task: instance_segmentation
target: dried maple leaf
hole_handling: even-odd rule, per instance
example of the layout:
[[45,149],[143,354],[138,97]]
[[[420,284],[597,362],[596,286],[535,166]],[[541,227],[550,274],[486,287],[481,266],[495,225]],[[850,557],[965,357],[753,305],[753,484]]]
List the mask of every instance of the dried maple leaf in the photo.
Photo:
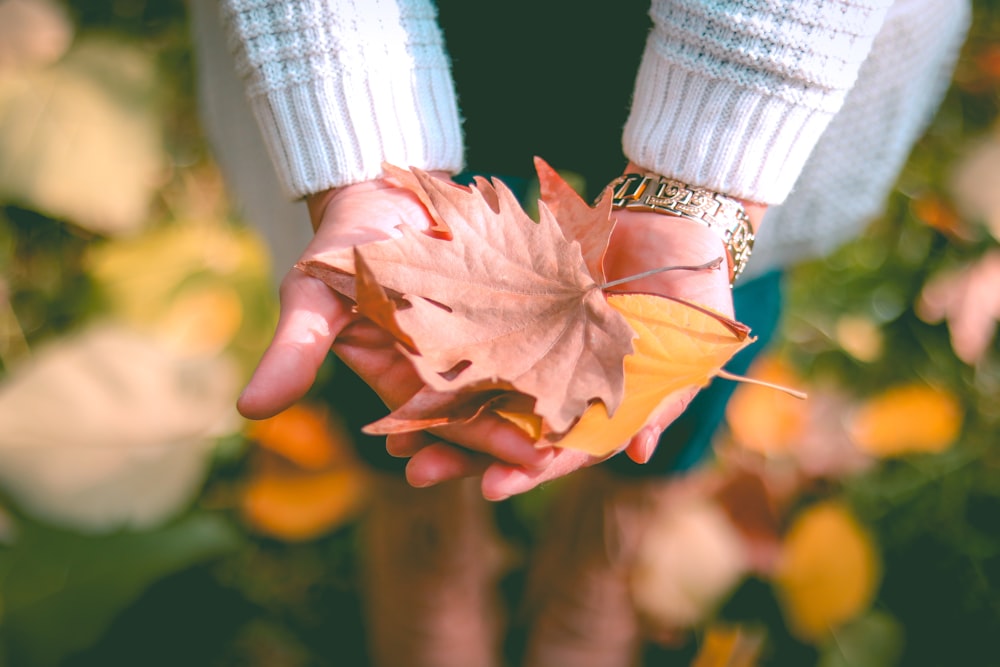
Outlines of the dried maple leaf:
[[625,358],[625,397],[613,416],[600,404],[592,405],[565,437],[555,442],[557,446],[585,451],[597,456],[605,456],[628,442],[657,412],[664,403],[677,393],[705,385],[733,355],[752,341],[745,326],[716,313],[678,300],[647,294],[612,294],[607,296],[609,304],[623,314],[638,336],[634,343],[635,353]]
[[489,388],[478,391],[462,391],[440,392],[424,387],[405,403],[392,411],[389,415],[366,426],[362,430],[366,433],[374,435],[383,435],[418,431],[447,424],[471,420],[485,410],[498,398],[506,394],[503,388]]
[[541,199],[558,221],[567,239],[579,242],[584,260],[591,275],[602,284],[606,282],[603,261],[615,222],[611,215],[611,199],[610,192],[606,190],[595,206],[591,207],[544,160],[535,157],[535,166],[539,179]]
[[396,320],[397,304],[375,279],[360,253],[354,248],[354,259],[356,272],[355,281],[355,298],[358,310],[364,313],[367,318],[385,330],[410,352],[416,352],[416,345],[410,336],[400,328]]
[[[452,232],[449,240],[402,225],[399,237],[357,247],[377,283],[408,302],[394,314],[399,327],[413,339],[420,354],[408,354],[422,380],[434,391],[449,391],[503,384],[536,398],[535,411],[555,431],[564,431],[596,400],[613,414],[622,398],[624,387],[623,359],[632,351],[633,332],[623,316],[608,304],[600,287],[587,268],[578,242],[567,240],[550,210],[543,203],[537,224],[525,214],[506,185],[478,178],[474,188],[463,188],[414,170],[421,198],[434,211],[432,216]],[[343,275],[356,273],[353,248],[321,253],[298,267],[343,292]]]

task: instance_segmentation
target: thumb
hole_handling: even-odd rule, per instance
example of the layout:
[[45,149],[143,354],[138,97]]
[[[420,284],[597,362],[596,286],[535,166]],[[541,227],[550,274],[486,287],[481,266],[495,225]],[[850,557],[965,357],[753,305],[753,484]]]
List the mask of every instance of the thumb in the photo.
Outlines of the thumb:
[[263,419],[277,414],[302,397],[313,384],[317,372],[337,335],[353,319],[349,304],[318,280],[293,269],[283,279],[279,294],[280,312],[274,336],[247,385],[237,401],[237,408],[243,416],[253,419]]

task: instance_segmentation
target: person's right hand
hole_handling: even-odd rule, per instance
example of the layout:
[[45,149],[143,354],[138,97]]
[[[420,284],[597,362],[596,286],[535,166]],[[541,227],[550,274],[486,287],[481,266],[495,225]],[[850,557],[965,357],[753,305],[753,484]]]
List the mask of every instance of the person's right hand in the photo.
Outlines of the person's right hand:
[[[391,408],[400,405],[424,385],[409,362],[398,350],[395,342],[387,333],[353,311],[351,302],[330,289],[326,284],[293,268],[285,277],[280,288],[280,315],[274,336],[236,406],[247,418],[262,419],[280,412],[302,397],[314,382],[317,371],[331,347]],[[433,435],[422,433],[391,437],[387,445],[391,451],[418,453],[417,462],[429,459],[429,465],[416,465],[416,474],[408,474],[409,482],[418,486],[482,471],[489,462],[497,460],[535,470],[552,461],[552,449],[538,449],[519,428],[496,416],[485,416],[464,424],[436,429]],[[395,229],[404,223],[425,230],[433,224],[426,209],[412,193],[387,181],[375,180],[326,191],[309,198],[310,213],[316,235],[301,257],[307,259],[332,249],[350,247],[399,234]],[[435,464],[435,452],[448,451],[448,455]]]
[[[699,265],[726,255],[725,246],[716,233],[700,223],[657,213],[625,210],[614,213],[618,222],[610,241],[604,266],[609,280],[638,275],[647,270],[668,266]],[[630,281],[622,290],[666,295],[702,305],[732,317],[733,309],[728,266],[723,269],[691,272],[665,272]],[[495,460],[484,470],[481,484],[484,496],[496,500],[525,492],[547,482],[604,460],[579,451],[557,449],[551,463],[544,468],[532,470]],[[680,415],[698,391],[696,387],[671,396],[628,443],[619,443],[620,450],[638,463],[645,463],[652,457],[662,431]],[[446,479],[434,477],[434,471],[461,470],[458,460],[462,453],[452,448],[438,447],[429,451],[416,453],[410,461],[409,470],[422,478]],[[767,207],[751,202],[743,202],[754,228],[758,226]],[[647,171],[631,164],[627,171]]]

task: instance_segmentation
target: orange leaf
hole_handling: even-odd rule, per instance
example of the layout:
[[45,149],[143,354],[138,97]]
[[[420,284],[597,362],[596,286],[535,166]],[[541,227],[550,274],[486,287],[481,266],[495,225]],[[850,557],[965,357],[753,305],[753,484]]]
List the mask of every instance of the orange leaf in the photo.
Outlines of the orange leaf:
[[846,507],[834,500],[811,506],[797,516],[786,536],[782,561],[776,577],[777,590],[791,630],[800,637],[815,641],[824,637],[830,629],[847,621],[866,609],[873,598],[879,575],[879,565],[873,540]]
[[261,533],[284,540],[294,541],[311,539],[323,534],[353,518],[362,507],[367,495],[368,481],[358,467],[349,466],[312,474],[263,474],[252,479],[244,490],[241,501],[243,515],[248,524]]
[[603,266],[604,258],[615,223],[611,216],[611,197],[609,191],[605,191],[596,205],[592,207],[575,192],[557,172],[541,158],[536,157],[534,161],[539,180],[541,201],[551,212],[559,222],[564,234],[568,240],[580,243],[581,251],[590,275],[601,284],[607,282]]
[[588,452],[596,456],[605,456],[628,442],[657,412],[668,400],[682,392],[704,386],[734,354],[751,342],[746,327],[714,312],[679,301],[646,294],[613,294],[608,296],[608,303],[622,314],[638,335],[634,344],[635,353],[625,358],[625,397],[612,417],[603,404],[596,403],[590,406],[575,426],[554,445]]
[[851,437],[859,449],[872,455],[888,457],[920,452],[941,452],[955,443],[959,433],[963,416],[961,407],[955,397],[948,392],[925,385],[917,384],[893,388],[869,400],[860,407],[851,419],[848,428]]

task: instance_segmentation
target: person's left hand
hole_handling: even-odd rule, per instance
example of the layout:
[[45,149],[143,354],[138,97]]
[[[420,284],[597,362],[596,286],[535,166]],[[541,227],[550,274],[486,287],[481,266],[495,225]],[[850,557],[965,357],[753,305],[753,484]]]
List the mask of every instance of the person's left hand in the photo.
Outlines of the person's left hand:
[[[392,336],[353,311],[351,303],[318,280],[294,268],[283,279],[280,291],[280,313],[274,336],[236,406],[245,417],[259,419],[273,416],[302,397],[313,383],[318,369],[331,348],[391,407],[398,407],[423,386],[410,361],[400,353]],[[347,248],[395,234],[401,224],[424,230],[433,224],[425,207],[410,191],[390,181],[379,179],[318,193],[308,201],[316,235],[302,257],[308,259],[333,249]],[[432,479],[421,479],[419,465],[410,482],[421,487],[447,476],[460,476],[484,469],[484,460],[505,460],[515,465],[543,467],[552,459],[552,448],[539,448],[519,428],[495,415],[487,414],[469,422],[435,429],[437,435],[417,434],[397,436],[402,448],[422,446],[427,457],[450,442],[465,448],[454,448],[447,468],[434,467]]]

